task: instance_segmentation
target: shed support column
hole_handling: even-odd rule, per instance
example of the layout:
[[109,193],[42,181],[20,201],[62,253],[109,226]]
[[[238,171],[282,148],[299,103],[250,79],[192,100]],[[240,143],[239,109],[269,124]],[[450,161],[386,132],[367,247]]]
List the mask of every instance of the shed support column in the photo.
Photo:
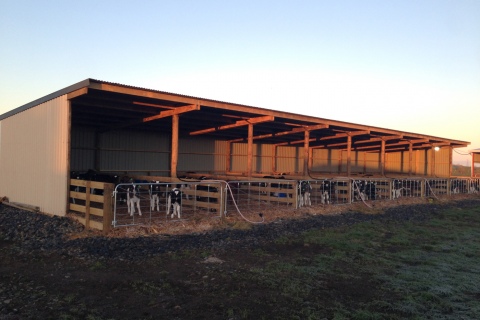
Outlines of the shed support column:
[[231,170],[231,159],[232,153],[231,155],[232,146],[232,142],[227,142],[227,148],[226,153],[227,151],[226,158],[226,173],[229,173]]
[[277,147],[276,145],[272,145],[272,164],[271,169],[273,175],[276,171],[276,161]]
[[309,139],[310,135],[308,129],[304,134],[304,147],[303,164],[304,162],[303,170],[303,174],[306,178],[308,176],[309,170]]
[[310,173],[313,167],[313,149],[311,148],[309,148],[308,165],[308,167],[310,171],[308,173],[310,177]]
[[351,150],[352,138],[349,134],[347,137],[347,176],[349,177],[351,174]]
[[385,174],[385,144],[386,144],[385,140],[382,140],[381,143],[381,158],[380,162],[381,169],[381,175],[384,176]]
[[471,176],[472,178],[475,177],[475,153],[473,152],[471,152],[472,157],[471,162]]
[[179,115],[175,113],[172,117],[172,133],[171,154],[171,177],[177,177],[178,152],[178,142],[179,120]]
[[247,176],[250,177],[252,176],[252,172],[253,154],[253,124],[249,124],[248,127],[248,150],[247,169]]
[[410,177],[412,174],[413,157],[413,144],[411,141],[409,144],[409,162],[408,173]]
[[451,145],[449,148],[449,173],[448,177],[450,178],[452,175],[453,158],[453,148]]
[[431,176],[434,177],[435,177],[435,151],[436,153],[434,146],[432,146],[431,150],[431,154],[430,158],[431,162]]

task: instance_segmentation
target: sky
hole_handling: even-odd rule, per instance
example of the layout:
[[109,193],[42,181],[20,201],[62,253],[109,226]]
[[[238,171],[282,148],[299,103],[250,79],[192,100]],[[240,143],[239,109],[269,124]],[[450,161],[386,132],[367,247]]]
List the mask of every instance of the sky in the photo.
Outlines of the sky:
[[480,148],[480,0],[388,0],[275,1],[147,0],[81,0],[0,0],[0,114],[88,78],[180,94],[348,122],[471,142],[467,148],[454,149],[453,162],[470,166],[469,150]]

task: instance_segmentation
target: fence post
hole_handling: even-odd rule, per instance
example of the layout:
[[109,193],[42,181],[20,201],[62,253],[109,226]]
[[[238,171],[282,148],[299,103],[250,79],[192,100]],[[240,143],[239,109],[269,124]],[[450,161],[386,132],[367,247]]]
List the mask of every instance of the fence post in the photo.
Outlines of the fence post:
[[86,229],[90,229],[90,199],[91,191],[90,187],[91,183],[90,181],[86,181],[86,188],[85,193],[86,191],[85,214],[85,227]]
[[103,231],[104,233],[108,233],[111,229],[113,218],[112,201],[113,187],[114,185],[109,183],[105,183],[104,185],[103,200]]

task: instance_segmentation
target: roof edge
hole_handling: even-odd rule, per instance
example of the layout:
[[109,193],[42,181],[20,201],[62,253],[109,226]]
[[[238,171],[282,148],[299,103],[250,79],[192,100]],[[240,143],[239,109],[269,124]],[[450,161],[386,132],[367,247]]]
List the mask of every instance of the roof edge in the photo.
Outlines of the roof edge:
[[29,109],[43,103],[69,93],[78,89],[89,86],[92,79],[89,78],[54,92],[45,96],[23,105],[0,115],[0,120],[2,120]]

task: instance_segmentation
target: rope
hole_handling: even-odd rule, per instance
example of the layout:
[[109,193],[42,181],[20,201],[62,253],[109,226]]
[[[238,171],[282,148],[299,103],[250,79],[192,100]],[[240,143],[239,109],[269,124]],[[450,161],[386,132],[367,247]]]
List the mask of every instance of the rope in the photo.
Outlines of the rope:
[[426,184],[429,188],[434,197],[438,200],[440,200],[433,190],[427,179],[425,179]]
[[358,185],[355,180],[352,179],[352,181],[355,188],[356,186],[357,191],[360,196],[360,198],[365,205],[370,208],[373,208],[368,204],[367,204],[364,198],[365,198],[361,191],[360,190],[358,186]]
[[230,195],[237,211],[242,218],[246,221],[253,224],[261,224],[265,222],[265,220],[263,214],[261,213],[258,215],[263,219],[260,221],[253,221],[247,218],[241,213],[240,209],[239,209],[234,197],[233,192],[228,182],[224,180],[202,180],[202,182],[222,182],[226,184],[226,188],[230,193]]

